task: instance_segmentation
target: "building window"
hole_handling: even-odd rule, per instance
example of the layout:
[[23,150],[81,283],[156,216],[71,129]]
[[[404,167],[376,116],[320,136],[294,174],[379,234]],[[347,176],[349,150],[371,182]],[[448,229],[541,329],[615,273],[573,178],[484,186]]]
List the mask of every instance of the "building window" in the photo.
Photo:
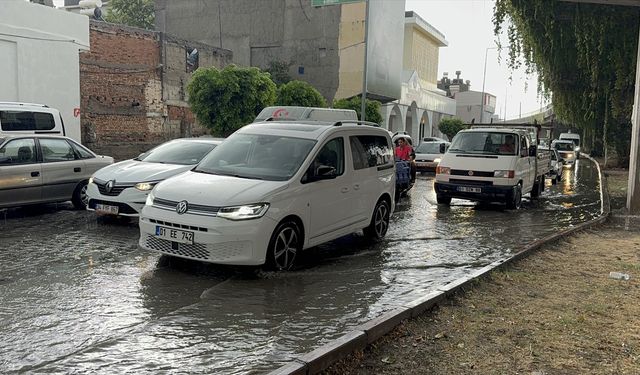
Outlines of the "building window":
[[298,73],[299,75],[303,75],[304,73],[304,66],[299,66],[298,69]]
[[187,48],[186,51],[186,72],[190,73],[193,72],[198,69],[199,65],[199,53],[197,49],[195,48]]

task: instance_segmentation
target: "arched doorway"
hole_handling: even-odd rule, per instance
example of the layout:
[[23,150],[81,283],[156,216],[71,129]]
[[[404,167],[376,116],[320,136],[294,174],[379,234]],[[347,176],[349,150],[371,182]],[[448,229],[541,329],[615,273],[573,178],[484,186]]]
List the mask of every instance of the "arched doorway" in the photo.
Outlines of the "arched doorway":
[[425,137],[430,135],[431,133],[431,124],[429,119],[428,112],[425,110],[422,114],[420,121],[420,125],[419,138],[421,140]]
[[400,109],[398,105],[394,105],[391,111],[391,113],[389,117],[388,126],[388,130],[392,132],[396,132],[400,130],[401,130],[402,124],[402,115]]
[[417,130],[418,126],[417,106],[416,102],[413,102],[407,110],[405,121],[405,130],[414,140],[414,142],[419,141],[416,138],[417,134],[413,133]]

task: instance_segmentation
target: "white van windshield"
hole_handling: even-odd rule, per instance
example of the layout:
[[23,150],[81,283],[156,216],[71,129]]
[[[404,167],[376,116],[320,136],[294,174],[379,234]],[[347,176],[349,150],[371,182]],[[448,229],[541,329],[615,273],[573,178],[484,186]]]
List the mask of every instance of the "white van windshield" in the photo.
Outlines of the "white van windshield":
[[485,132],[466,132],[464,133],[458,133],[454,138],[448,152],[457,153],[491,155],[518,155],[518,138],[517,134],[511,133]]
[[202,161],[193,171],[197,172],[233,176],[243,178],[276,181],[285,181],[291,178],[298,170],[316,143],[314,140],[270,135],[236,134],[230,137],[208,155]]

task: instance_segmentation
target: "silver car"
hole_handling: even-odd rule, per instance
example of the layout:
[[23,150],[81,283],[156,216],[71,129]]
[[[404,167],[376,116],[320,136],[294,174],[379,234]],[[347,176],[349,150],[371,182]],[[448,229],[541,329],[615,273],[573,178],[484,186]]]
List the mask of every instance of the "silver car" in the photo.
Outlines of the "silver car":
[[94,172],[103,167],[113,163],[113,158],[106,156],[99,156],[70,138],[59,136],[31,134],[33,135],[0,135],[0,208],[12,207],[30,204],[67,201],[71,200],[74,206],[79,209],[84,209],[87,203],[86,192],[88,180]]

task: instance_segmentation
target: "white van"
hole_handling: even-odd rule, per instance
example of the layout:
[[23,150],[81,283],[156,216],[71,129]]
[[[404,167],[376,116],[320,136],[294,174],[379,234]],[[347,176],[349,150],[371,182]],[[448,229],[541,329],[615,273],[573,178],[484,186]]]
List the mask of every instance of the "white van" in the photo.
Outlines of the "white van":
[[326,108],[291,106],[272,106],[270,107],[266,107],[259,113],[254,122],[281,120],[301,120],[322,121],[333,122],[347,120],[358,120],[356,111],[348,109],[340,109]]
[[192,170],[160,182],[148,196],[140,216],[140,248],[173,256],[213,263],[237,265],[267,265],[271,268],[286,270],[291,268],[299,252],[360,230],[370,239],[379,239],[385,236],[393,210],[396,178],[393,146],[388,132],[382,128],[357,124],[353,122],[271,121],[248,125],[238,130],[212,151]]
[[58,110],[41,104],[10,102],[0,102],[0,135],[37,134],[66,135],[63,120]]
[[550,153],[537,148],[536,126],[517,128],[475,128],[460,131],[454,138],[448,150],[437,167],[434,186],[438,204],[450,204],[452,197],[475,201],[494,202],[506,204],[507,208],[516,209],[520,207],[522,195],[529,193],[535,198],[544,190],[545,177],[550,171]]
[[564,140],[573,142],[575,146],[576,158],[579,159],[580,155],[581,142],[581,138],[579,134],[570,132],[568,133],[561,133],[559,137],[559,140]]

